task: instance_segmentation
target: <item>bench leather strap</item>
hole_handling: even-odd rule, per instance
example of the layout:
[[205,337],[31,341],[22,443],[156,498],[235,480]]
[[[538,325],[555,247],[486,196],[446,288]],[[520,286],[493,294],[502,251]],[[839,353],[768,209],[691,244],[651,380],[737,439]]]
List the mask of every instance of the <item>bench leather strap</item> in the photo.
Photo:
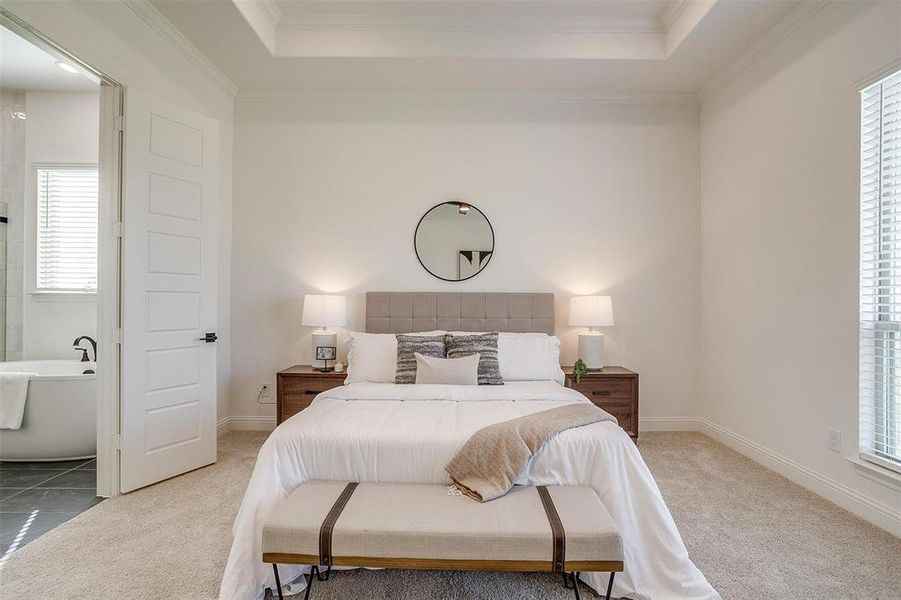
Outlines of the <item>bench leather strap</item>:
[[552,530],[553,538],[553,572],[563,572],[565,564],[565,531],[561,520],[546,486],[537,486],[537,490]]
[[325,518],[320,528],[319,543],[319,556],[320,565],[331,567],[332,557],[331,549],[332,543],[332,534],[336,523],[339,517],[357,486],[358,482],[350,482],[344,489]]

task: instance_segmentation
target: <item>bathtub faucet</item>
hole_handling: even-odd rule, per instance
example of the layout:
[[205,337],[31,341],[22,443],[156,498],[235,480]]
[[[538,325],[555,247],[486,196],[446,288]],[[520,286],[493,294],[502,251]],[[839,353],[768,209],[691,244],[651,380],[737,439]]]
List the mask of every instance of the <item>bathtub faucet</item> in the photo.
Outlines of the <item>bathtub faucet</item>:
[[97,342],[89,336],[81,336],[76,338],[73,344],[74,348],[83,352],[81,362],[90,362],[87,349],[80,347],[80,345],[83,340],[87,340],[91,345],[93,352],[93,359],[96,363],[97,357]]

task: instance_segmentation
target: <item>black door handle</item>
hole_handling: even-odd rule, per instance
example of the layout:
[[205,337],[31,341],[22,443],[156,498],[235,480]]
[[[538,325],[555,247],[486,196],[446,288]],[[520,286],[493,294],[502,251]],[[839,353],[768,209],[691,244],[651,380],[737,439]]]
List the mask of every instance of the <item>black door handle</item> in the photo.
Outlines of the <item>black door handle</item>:
[[198,338],[198,340],[207,343],[211,343],[216,342],[218,338],[216,332],[209,332],[205,334],[203,338]]

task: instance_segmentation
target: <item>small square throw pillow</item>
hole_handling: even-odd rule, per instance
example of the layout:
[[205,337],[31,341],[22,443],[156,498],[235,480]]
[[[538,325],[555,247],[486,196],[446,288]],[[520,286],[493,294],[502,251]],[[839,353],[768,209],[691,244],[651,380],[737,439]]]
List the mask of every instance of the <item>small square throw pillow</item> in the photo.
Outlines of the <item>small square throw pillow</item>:
[[501,375],[498,360],[498,332],[473,335],[447,335],[447,358],[458,358],[475,354],[480,356],[478,372],[478,385],[503,385],[504,381]]
[[415,384],[474,385],[478,384],[479,355],[473,355],[460,358],[432,358],[415,352],[416,366]]
[[418,353],[424,356],[439,358],[446,358],[445,335],[433,336],[403,335],[397,333],[397,361],[395,379],[395,384],[415,384],[417,362],[414,353]]

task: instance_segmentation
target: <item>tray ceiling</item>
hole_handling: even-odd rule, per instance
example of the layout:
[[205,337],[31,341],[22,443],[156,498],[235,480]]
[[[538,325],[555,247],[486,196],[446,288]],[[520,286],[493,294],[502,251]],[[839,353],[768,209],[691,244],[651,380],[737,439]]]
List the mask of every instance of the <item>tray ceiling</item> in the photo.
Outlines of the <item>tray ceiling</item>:
[[419,0],[152,0],[154,6],[244,92],[292,90],[311,91],[431,91],[460,90],[573,93],[621,92],[636,93],[694,93],[756,43],[759,38],[794,11],[810,10],[820,3],[773,0],[510,0],[475,1]]

